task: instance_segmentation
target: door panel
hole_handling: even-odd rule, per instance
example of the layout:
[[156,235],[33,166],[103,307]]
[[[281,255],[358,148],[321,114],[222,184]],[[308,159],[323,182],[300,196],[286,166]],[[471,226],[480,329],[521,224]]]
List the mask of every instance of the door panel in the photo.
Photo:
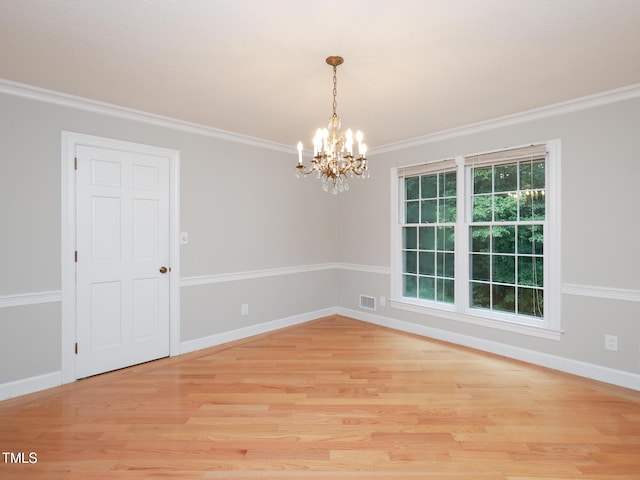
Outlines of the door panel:
[[76,358],[76,376],[79,378],[151,360],[169,355],[169,273],[163,274],[159,272],[160,266],[169,266],[169,158],[105,148],[77,146],[76,199],[76,241],[78,256],[76,267],[76,324],[78,347]]

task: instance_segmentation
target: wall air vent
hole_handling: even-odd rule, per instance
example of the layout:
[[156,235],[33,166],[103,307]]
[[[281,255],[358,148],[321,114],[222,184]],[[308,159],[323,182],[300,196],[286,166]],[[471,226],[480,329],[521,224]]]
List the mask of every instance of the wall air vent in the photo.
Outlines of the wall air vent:
[[372,310],[376,311],[376,301],[375,297],[360,294],[360,307],[364,309]]

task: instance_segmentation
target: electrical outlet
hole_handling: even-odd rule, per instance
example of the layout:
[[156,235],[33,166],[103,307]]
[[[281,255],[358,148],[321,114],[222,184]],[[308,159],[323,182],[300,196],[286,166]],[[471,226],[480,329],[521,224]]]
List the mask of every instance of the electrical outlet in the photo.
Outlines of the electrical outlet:
[[618,349],[618,337],[614,335],[605,335],[605,348],[606,350],[617,351]]
[[380,296],[379,298],[379,302],[380,306],[386,306],[386,298],[384,296]]
[[249,305],[247,304],[242,304],[241,307],[241,315],[248,315],[249,311]]

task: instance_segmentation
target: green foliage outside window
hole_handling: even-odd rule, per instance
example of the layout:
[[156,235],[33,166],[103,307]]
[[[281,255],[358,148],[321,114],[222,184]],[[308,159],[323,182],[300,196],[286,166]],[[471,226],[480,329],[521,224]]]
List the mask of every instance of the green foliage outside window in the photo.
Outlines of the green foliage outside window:
[[[536,317],[544,317],[544,276],[545,160],[537,160],[471,168],[471,207],[469,237],[469,291],[471,307]],[[457,185],[456,170],[404,178],[403,267],[403,296],[418,299],[454,303],[455,271],[455,225],[457,218]]]
[[473,181],[472,206],[472,225],[470,229],[470,303],[472,307],[490,309],[509,313],[543,317],[544,313],[543,289],[544,285],[544,262],[543,258],[545,205],[545,161],[535,161],[476,168],[472,169]]
[[457,180],[455,171],[432,174],[405,178],[405,226],[403,230],[403,296],[413,298],[450,303],[454,303],[455,229],[457,210]]

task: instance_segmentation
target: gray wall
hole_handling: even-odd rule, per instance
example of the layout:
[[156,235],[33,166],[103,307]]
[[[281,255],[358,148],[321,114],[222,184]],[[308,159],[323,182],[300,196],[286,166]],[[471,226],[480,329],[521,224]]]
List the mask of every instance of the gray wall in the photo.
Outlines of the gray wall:
[[[340,198],[341,214],[339,228],[340,262],[386,267],[390,267],[390,168],[399,166],[559,138],[562,142],[561,157],[562,167],[561,200],[562,204],[561,259],[563,291],[577,285],[581,295],[564,293],[562,297],[562,327],[565,331],[560,341],[542,339],[399,310],[388,306],[378,308],[377,315],[452,332],[633,373],[640,373],[640,222],[638,194],[640,182],[640,98],[629,100],[498,128],[371,156],[372,178]],[[390,275],[360,271],[342,272],[339,303],[343,308],[358,309],[359,294],[390,297]],[[604,350],[604,334],[618,335],[619,351]],[[633,301],[615,299],[630,292]],[[589,295],[594,290],[608,299]]]
[[[0,241],[0,298],[43,292],[59,292],[61,288],[61,130],[75,132],[175,149],[181,152],[180,190],[181,231],[189,232],[189,243],[181,246],[181,274],[183,278],[324,264],[335,260],[337,228],[333,215],[337,199],[322,192],[319,184],[313,179],[300,180],[294,177],[297,156],[292,146],[290,154],[272,149],[177,130],[0,93],[0,216],[2,223]],[[181,292],[181,342],[335,306],[335,271],[319,270],[270,277],[182,287]],[[0,308],[0,384],[60,371],[61,317],[60,302]],[[240,316],[240,303],[250,303],[249,316]]]
[[[354,265],[345,269],[311,269],[273,276],[184,286],[181,290],[181,342],[186,342],[266,322],[335,307],[357,310],[359,293],[389,297],[390,275],[370,272],[358,266],[390,267],[390,167],[556,138],[562,139],[562,284],[580,285],[614,293],[611,298],[562,294],[562,326],[566,333],[556,342],[380,306],[377,315],[448,331],[634,373],[640,372],[640,302],[615,299],[615,293],[630,290],[636,299],[640,290],[638,237],[640,232],[636,186],[640,177],[640,98],[377,154],[371,154],[372,177],[366,181],[354,180],[350,191],[337,197],[323,193],[317,180],[294,179],[295,154],[182,131],[0,93],[0,269],[0,299],[24,294],[60,291],[61,171],[61,132],[65,130],[175,149],[181,151],[181,230],[189,232],[190,244],[181,246],[181,273],[183,278],[339,263]],[[60,301],[0,308],[0,385],[60,370],[61,317]],[[619,352],[604,351],[604,334],[619,335]],[[250,315],[240,316],[240,303],[250,303]]]

